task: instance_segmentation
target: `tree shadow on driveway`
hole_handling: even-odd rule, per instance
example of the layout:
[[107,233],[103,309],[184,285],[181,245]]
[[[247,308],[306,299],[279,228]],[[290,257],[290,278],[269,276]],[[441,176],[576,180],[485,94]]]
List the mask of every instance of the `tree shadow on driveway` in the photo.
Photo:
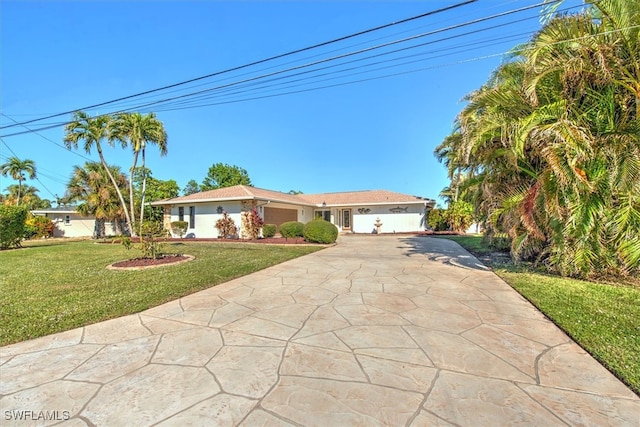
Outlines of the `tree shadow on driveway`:
[[481,263],[478,259],[463,248],[457,243],[451,240],[435,238],[426,236],[411,236],[413,237],[401,238],[400,241],[403,245],[398,248],[403,249],[406,256],[417,255],[425,255],[429,260],[461,268],[486,271],[490,271],[490,268]]

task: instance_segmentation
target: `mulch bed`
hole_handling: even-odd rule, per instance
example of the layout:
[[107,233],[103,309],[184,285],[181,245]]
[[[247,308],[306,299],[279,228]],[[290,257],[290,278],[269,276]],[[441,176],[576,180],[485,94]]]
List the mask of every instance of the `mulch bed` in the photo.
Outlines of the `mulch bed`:
[[112,266],[118,268],[139,267],[143,267],[161,265],[170,264],[182,261],[188,260],[189,257],[182,255],[164,255],[161,257],[156,259],[150,258],[136,258],[119,262],[112,264]]

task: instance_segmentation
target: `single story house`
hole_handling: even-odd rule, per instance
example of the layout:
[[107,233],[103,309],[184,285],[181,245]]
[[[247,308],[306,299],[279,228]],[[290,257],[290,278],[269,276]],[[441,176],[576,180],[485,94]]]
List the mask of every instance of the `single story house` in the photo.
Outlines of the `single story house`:
[[[83,216],[75,210],[74,206],[57,206],[59,207],[31,211],[32,215],[49,217],[54,224],[53,237],[93,237],[95,230],[95,216]],[[109,222],[105,222],[105,234],[109,236],[118,234],[116,230],[115,224]]]
[[241,213],[254,207],[266,224],[274,224],[278,226],[284,222],[295,221],[306,223],[315,218],[320,217],[336,225],[340,232],[367,233],[377,232],[390,233],[418,232],[426,229],[426,216],[435,204],[435,200],[383,190],[377,190],[312,194],[291,194],[242,185],[222,188],[170,199],[152,202],[151,206],[160,206],[164,208],[164,224],[170,230],[170,223],[176,221],[188,221],[187,237],[198,238],[218,238],[218,231],[214,224],[227,212],[237,226],[241,226]]

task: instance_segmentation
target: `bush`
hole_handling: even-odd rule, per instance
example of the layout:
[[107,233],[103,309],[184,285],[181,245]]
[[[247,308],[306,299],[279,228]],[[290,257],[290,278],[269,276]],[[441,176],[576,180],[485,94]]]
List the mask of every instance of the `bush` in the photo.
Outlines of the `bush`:
[[[140,234],[139,238],[140,242],[138,248],[142,253],[142,258],[150,258],[157,259],[162,256],[162,250],[164,246],[158,239],[168,236],[162,223],[158,221],[143,221],[139,226]],[[131,239],[125,238],[122,243],[126,249],[131,249],[132,245]]]
[[265,224],[262,229],[262,233],[264,238],[267,238],[274,237],[276,233],[277,227],[275,224]]
[[223,217],[218,220],[215,225],[216,229],[218,230],[219,238],[225,239],[230,238],[235,238],[237,235],[237,229],[234,220],[230,217],[226,211],[223,211]]
[[25,224],[27,216],[27,211],[24,207],[0,205],[0,249],[6,249],[12,247],[20,247],[20,242],[24,236],[25,228]]
[[428,224],[430,228],[434,231],[444,231],[449,230],[450,226],[448,219],[448,211],[440,208],[435,208],[430,211],[428,215]]
[[172,233],[178,235],[182,238],[184,234],[186,234],[188,227],[188,222],[186,221],[174,221],[169,225],[171,225],[171,229]]
[[304,224],[300,222],[294,221],[286,222],[280,225],[280,232],[282,236],[286,238],[290,238],[303,237],[304,235]]
[[338,230],[335,225],[327,221],[320,219],[309,221],[304,227],[303,233],[306,240],[310,242],[327,244],[336,242],[338,234]]
[[264,223],[263,219],[260,216],[255,208],[254,208],[249,211],[245,211],[241,213],[242,227],[242,232],[243,238],[254,240],[258,238],[261,229]]
[[53,233],[54,225],[51,219],[43,216],[33,216],[29,215],[31,216],[26,220],[25,225],[25,232],[24,237],[28,239],[33,237],[38,238],[46,237],[44,238],[52,237]]

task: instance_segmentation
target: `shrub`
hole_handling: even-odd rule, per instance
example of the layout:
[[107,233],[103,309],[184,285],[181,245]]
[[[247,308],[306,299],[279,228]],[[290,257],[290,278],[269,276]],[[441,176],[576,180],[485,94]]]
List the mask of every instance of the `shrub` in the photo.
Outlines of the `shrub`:
[[223,216],[216,222],[215,226],[218,231],[219,237],[223,239],[231,238],[235,238],[237,235],[237,229],[233,220],[226,211],[223,211]]
[[275,236],[277,228],[278,227],[274,224],[265,224],[262,229],[262,233],[264,238],[269,238]]
[[181,238],[186,234],[188,227],[188,222],[186,221],[174,221],[169,225],[171,225],[171,229],[172,233],[177,235]]
[[335,225],[327,221],[319,219],[316,219],[309,222],[305,225],[303,230],[305,239],[310,242],[327,244],[336,242],[338,234],[338,230]]
[[54,225],[51,219],[43,216],[33,216],[29,215],[31,216],[26,220],[25,225],[25,232],[24,236],[26,239],[35,237],[38,238],[45,237],[45,238],[53,236]]
[[458,200],[458,201],[451,203],[448,210],[448,220],[453,230],[460,233],[464,233],[473,222],[474,208],[472,204],[462,200]]
[[24,235],[25,223],[27,216],[27,211],[24,207],[0,205],[0,249],[6,249],[12,247],[20,247],[20,242]]
[[428,225],[435,231],[444,231],[449,230],[450,226],[448,219],[448,211],[440,208],[435,208],[430,211],[428,215]]
[[[167,236],[166,231],[162,223],[158,221],[143,221],[139,226],[140,233],[139,237],[140,241],[138,248],[141,250],[143,258],[151,258],[156,259],[162,257],[162,249],[164,245],[157,239]],[[126,238],[121,242],[126,249],[131,249],[132,245],[131,239]]]
[[280,232],[282,236],[286,238],[290,238],[303,237],[304,235],[304,224],[300,222],[294,221],[285,222],[280,225]]
[[254,240],[258,238],[259,234],[264,222],[260,216],[255,208],[254,208],[249,211],[243,211],[241,215],[242,223],[242,232],[243,238]]

